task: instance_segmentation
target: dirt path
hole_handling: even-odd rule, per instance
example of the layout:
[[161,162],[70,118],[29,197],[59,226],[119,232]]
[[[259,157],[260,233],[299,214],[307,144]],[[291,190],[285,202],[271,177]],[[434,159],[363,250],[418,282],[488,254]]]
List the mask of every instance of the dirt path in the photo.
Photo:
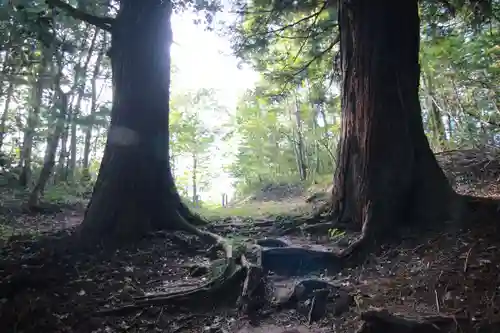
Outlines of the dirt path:
[[[333,261],[326,271],[323,259],[310,253],[329,255],[350,240],[348,235],[334,239],[297,234],[281,236],[277,221],[263,218],[251,223],[242,219],[225,219],[225,227],[212,226],[213,230],[226,236],[260,242],[267,252],[263,265],[267,269],[270,291],[277,299],[287,294],[303,281],[326,283],[329,289],[325,315],[316,321],[310,322],[311,301],[316,299],[305,292],[293,306],[264,307],[257,318],[244,317],[236,310],[234,297],[199,300],[197,308],[172,307],[167,303],[110,314],[106,310],[122,307],[146,296],[172,290],[188,290],[207,281],[210,270],[199,270],[208,264],[207,247],[194,238],[181,233],[169,234],[158,233],[132,246],[111,252],[96,251],[93,255],[60,250],[69,230],[81,222],[84,208],[43,215],[16,214],[8,226],[16,234],[32,234],[28,237],[15,236],[0,249],[0,321],[5,332],[104,333],[123,332],[285,333],[353,333],[363,322],[359,315],[372,308],[382,308],[409,316],[444,314],[454,317],[456,325],[442,332],[476,332],[482,326],[482,332],[500,332],[500,237],[497,211],[484,213],[470,229],[436,232],[420,237],[409,235],[400,244],[385,248],[379,256],[371,256],[361,267],[339,270]],[[491,165],[499,158],[467,151],[439,157],[441,165],[453,179],[470,175],[492,175],[473,186],[468,182],[457,184],[455,188],[462,193],[499,198],[498,178],[500,167]],[[296,208],[300,213],[305,205],[302,197],[287,197],[283,204],[292,213]],[[279,253],[283,247],[297,249],[297,255],[285,261]],[[473,325],[464,326],[464,318]],[[294,219],[281,216],[280,221]],[[386,330],[379,333],[396,333]]]
[[[241,316],[230,300],[214,309],[172,309],[166,304],[142,308],[121,314],[103,315],[100,311],[121,306],[151,293],[192,288],[208,278],[204,275],[194,277],[192,267],[206,264],[206,247],[193,237],[181,234],[156,234],[135,246],[111,253],[99,252],[91,256],[78,253],[60,253],[55,250],[64,237],[63,231],[36,241],[19,239],[10,242],[2,250],[0,264],[0,321],[7,331],[32,332],[212,332],[250,333],[271,332],[354,332],[360,324],[359,313],[372,307],[381,307],[408,315],[445,313],[457,316],[473,316],[478,324],[495,320],[499,301],[496,290],[500,282],[500,241],[496,223],[486,221],[473,230],[458,231],[431,235],[423,245],[416,239],[407,238],[398,246],[385,249],[380,256],[371,258],[360,268],[340,271],[318,271],[313,259],[282,261],[279,255],[266,257],[270,262],[263,264],[274,269],[267,274],[277,298],[299,282],[305,280],[323,281],[332,285],[325,317],[309,324],[309,314],[299,307],[274,309],[261,313],[258,319]],[[261,240],[262,245],[277,253],[282,246],[306,250],[335,251],[332,240],[295,235],[276,238],[266,238],[266,234],[275,235],[272,226],[261,228],[251,225],[229,229],[224,233]],[[67,212],[37,219],[38,225],[61,229],[78,224],[82,217],[81,212]],[[311,301],[310,295],[305,295],[299,303],[304,304]]]

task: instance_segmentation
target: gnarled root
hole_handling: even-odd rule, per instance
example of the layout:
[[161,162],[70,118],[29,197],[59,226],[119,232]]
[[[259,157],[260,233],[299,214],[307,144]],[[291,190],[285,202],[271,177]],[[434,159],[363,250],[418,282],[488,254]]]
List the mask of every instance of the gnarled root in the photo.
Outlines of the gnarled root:
[[356,333],[426,333],[467,332],[471,331],[465,327],[470,326],[469,319],[437,315],[435,316],[406,317],[395,315],[384,309],[372,309],[361,314],[361,318],[364,322],[362,326]]
[[238,306],[241,312],[248,314],[253,314],[266,303],[266,298],[265,272],[261,266],[253,263],[248,260],[245,255],[241,255],[241,262],[246,271],[246,275],[241,294],[238,300]]
[[[222,296],[234,294],[234,290],[242,287],[242,291],[238,299],[240,307],[243,311],[250,312],[258,308],[260,301],[264,273],[260,265],[252,262],[247,258],[248,249],[232,242],[225,238],[211,232],[199,229],[188,222],[178,213],[176,227],[180,230],[186,231],[199,237],[204,241],[213,245],[212,250],[222,249],[226,255],[224,259],[214,261],[211,268],[212,278],[208,282],[187,291],[177,291],[157,294],[135,298],[133,303],[118,308],[102,310],[98,312],[103,315],[120,314],[153,305],[173,305],[177,307],[193,307],[200,300],[216,303]],[[252,247],[253,251],[261,249],[259,247]]]
[[[279,288],[271,281],[273,277],[268,277],[268,272],[272,271],[280,276],[292,276],[307,275],[312,272],[322,272],[326,270],[332,273],[338,273],[341,269],[339,256],[329,251],[323,251],[290,246],[282,241],[265,239],[258,241],[254,244],[239,244],[211,232],[199,229],[179,217],[177,228],[196,235],[206,242],[212,245],[213,250],[223,250],[225,258],[217,259],[212,262],[207,274],[210,278],[209,282],[189,290],[161,293],[135,298],[131,304],[112,309],[106,309],[98,312],[102,315],[112,315],[132,311],[152,305],[159,305],[180,311],[202,305],[202,307],[220,305],[220,301],[226,300],[233,302],[237,300],[238,309],[251,318],[261,309],[278,309],[280,304],[287,303],[292,303],[299,308],[306,306],[307,310],[305,314],[311,321],[315,321],[324,314],[327,295],[322,289],[326,287],[336,288],[320,281],[301,281],[302,288],[296,286],[286,290],[294,291],[280,296],[279,305],[275,303],[275,293]],[[273,295],[268,294],[272,285]],[[287,282],[295,283],[295,279],[291,279]],[[338,305],[339,309],[346,307]],[[201,298],[205,302],[198,302]],[[299,293],[297,288],[302,289]],[[311,302],[307,303],[308,298]]]

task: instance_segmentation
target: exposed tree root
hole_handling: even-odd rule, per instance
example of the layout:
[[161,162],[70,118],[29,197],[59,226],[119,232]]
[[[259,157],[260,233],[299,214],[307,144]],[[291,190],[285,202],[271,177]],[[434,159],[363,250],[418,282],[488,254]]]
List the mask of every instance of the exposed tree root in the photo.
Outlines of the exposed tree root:
[[329,212],[331,208],[331,204],[329,203],[332,201],[327,201],[325,202],[324,202],[318,207],[314,210],[313,216],[317,218],[319,218],[323,215]]
[[177,212],[176,224],[175,225],[178,229],[193,234],[197,236],[204,241],[215,246],[223,249],[226,254],[227,258],[234,258],[233,247],[225,238],[218,235],[209,231],[205,231],[200,229],[194,225],[188,222],[181,214]]
[[203,226],[208,224],[208,221],[205,219],[200,215],[192,211],[182,203],[181,202],[178,212],[183,218],[191,224],[194,225],[199,226]]
[[[221,223],[210,225],[209,228],[213,230],[219,230],[224,229],[237,228],[241,227],[245,225],[244,221],[239,223],[237,222],[232,222],[230,223]],[[256,221],[251,224],[255,227],[263,227],[263,228],[272,226],[276,224],[276,220],[266,220],[264,221]]]
[[[178,212],[175,228],[197,236],[203,241],[212,245],[212,251],[214,255],[221,249],[225,255],[223,259],[214,260],[208,269],[210,281],[188,291],[179,291],[157,294],[135,298],[132,303],[118,308],[101,310],[99,314],[112,315],[135,310],[152,305],[166,306],[178,311],[199,306],[215,306],[223,300],[236,301],[240,311],[249,315],[255,314],[260,309],[287,306],[292,303],[298,306],[297,310],[308,318],[310,322],[317,320],[324,314],[326,300],[331,298],[331,291],[325,292],[324,282],[297,283],[296,288],[280,296],[277,303],[274,295],[270,295],[267,287],[271,285],[267,279],[270,269],[279,276],[298,276],[326,270],[334,274],[346,267],[360,264],[373,249],[378,238],[377,229],[372,228],[373,218],[373,208],[370,203],[365,209],[365,219],[360,237],[346,248],[336,253],[294,247],[278,240],[269,239],[259,240],[252,244],[234,241],[207,230],[203,230],[185,220]],[[366,333],[393,332],[409,332],[416,333],[431,332],[436,327],[440,328],[449,323],[449,318],[440,317],[432,318],[407,319],[391,315],[383,311],[371,311],[362,315],[366,325],[358,332]],[[301,221],[303,228],[312,227],[316,228],[317,224],[308,225],[306,221]],[[335,223],[323,223],[324,228],[335,227]],[[337,306],[340,309],[345,308],[345,304]],[[207,300],[200,304],[200,299]],[[350,297],[344,297],[347,301]]]
[[336,222],[330,221],[332,222],[323,222],[306,225],[302,225],[301,228],[302,231],[307,233],[316,234],[316,233],[321,234],[325,234],[331,229],[335,228],[339,226],[337,222]]
[[106,315],[119,315],[140,309],[146,307],[154,305],[169,305],[177,307],[192,307],[196,300],[213,301],[215,295],[224,295],[228,288],[234,284],[239,285],[243,277],[242,267],[227,263],[219,275],[208,282],[196,288],[185,291],[154,294],[150,296],[137,297],[132,304],[128,304],[117,308],[99,310],[97,314]]
[[[236,243],[230,239],[225,238],[206,230],[202,230],[191,224],[178,214],[176,228],[191,233],[199,237],[205,242],[212,245],[213,250],[223,250],[226,258],[214,260],[209,268],[210,281],[198,287],[185,291],[164,293],[135,298],[133,303],[117,308],[100,310],[99,315],[116,315],[153,305],[171,306],[175,309],[190,308],[208,304],[214,306],[221,300],[230,298],[237,300],[238,309],[244,314],[251,315],[268,306],[272,306],[273,299],[269,292],[267,277],[269,270],[290,276],[306,274],[313,272],[323,272],[327,269],[333,273],[338,272],[341,268],[339,255],[333,253],[301,248],[290,247],[286,244],[277,240],[266,240],[252,244]],[[327,296],[324,291],[326,282],[302,283],[301,291],[292,290],[289,294],[281,298],[281,305],[291,300],[303,300],[310,298],[305,315],[312,321],[319,319],[324,311]],[[200,299],[207,300],[200,304]]]
[[186,291],[157,294],[134,299],[133,303],[118,308],[102,310],[98,313],[105,315],[117,314],[134,310],[152,305],[171,305],[191,307],[201,299],[214,302],[222,296],[234,294],[234,290],[243,287],[238,300],[241,309],[246,312],[256,311],[260,303],[259,298],[262,294],[264,273],[261,266],[250,261],[248,257],[249,251],[245,246],[240,245],[209,231],[201,230],[187,221],[181,214],[177,212],[176,227],[181,230],[194,234],[209,244],[213,244],[213,250],[223,249],[226,258],[216,261],[211,267],[212,278],[206,283],[196,288]]
[[[210,281],[196,288],[186,291],[157,294],[134,299],[133,303],[117,309],[107,309],[100,312],[104,314],[114,314],[133,310],[151,305],[174,306],[178,310],[184,308],[191,308],[201,305],[197,300],[206,299],[213,306],[228,296],[237,301],[238,307],[241,312],[250,315],[273,303],[267,289],[268,284],[267,275],[270,270],[281,276],[297,276],[326,270],[334,274],[346,267],[360,264],[373,249],[380,237],[377,232],[378,228],[373,228],[373,204],[369,203],[365,208],[363,224],[360,237],[346,248],[336,253],[293,247],[276,240],[267,240],[249,244],[241,242],[237,243],[232,240],[221,236],[213,232],[201,229],[187,221],[181,214],[177,213],[175,228],[196,235],[203,241],[212,245],[212,254],[216,254],[218,250],[222,250],[226,256],[222,259],[214,260],[209,269]],[[308,285],[307,292],[310,301],[305,315],[312,321],[317,320],[324,311],[324,305],[327,297],[320,287],[313,283]],[[387,322],[397,321],[386,319],[391,317],[386,315],[385,323],[382,318],[383,311],[379,314],[369,313],[365,315],[367,322],[374,321],[392,329]],[[335,227],[336,223],[313,224],[309,225],[304,219],[301,223],[302,229],[325,228]],[[373,324],[369,324],[363,333],[374,332],[382,332]],[[281,305],[293,299],[296,295],[294,290]],[[420,333],[412,330],[418,324],[409,324],[407,332]],[[429,327],[427,322],[417,322],[424,327]]]
[[249,261],[243,253],[241,259],[242,266],[246,269],[246,275],[244,280],[241,294],[238,300],[238,308],[244,313],[249,314],[253,314],[258,311],[258,309],[264,305],[266,301],[266,295],[265,274],[262,267]]
[[384,309],[374,309],[362,313],[361,318],[364,322],[361,328],[357,330],[357,333],[422,333],[471,332],[469,319],[465,318],[452,317],[448,316],[424,316],[411,318],[395,315]]
[[[363,233],[359,240],[340,253],[324,252],[300,248],[288,247],[283,244],[267,248],[258,244],[237,244],[212,232],[200,229],[188,222],[179,214],[177,228],[189,232],[199,237],[204,241],[213,245],[213,250],[222,249],[225,254],[225,268],[221,274],[214,276],[210,282],[188,292],[158,295],[137,301],[135,305],[160,304],[165,301],[171,302],[186,301],[190,298],[194,300],[205,296],[209,293],[213,295],[222,290],[228,290],[225,286],[230,285],[234,288],[237,284],[233,279],[238,271],[243,273],[237,276],[242,279],[241,290],[238,300],[239,309],[245,313],[250,314],[263,307],[265,303],[269,301],[266,291],[266,277],[270,267],[275,271],[279,271],[280,262],[288,267],[282,267],[282,274],[287,275],[297,274],[299,270],[304,269],[308,271],[323,271],[327,270],[335,273],[341,270],[344,264],[344,260],[352,260],[352,255],[365,245],[369,236],[367,232],[368,228],[363,229]],[[309,313],[310,320],[316,320],[323,306],[317,306],[325,302],[324,294],[313,288],[309,292],[319,293],[313,295]],[[292,263],[306,263],[306,267],[294,267]],[[276,245],[277,241],[267,244],[268,245]]]

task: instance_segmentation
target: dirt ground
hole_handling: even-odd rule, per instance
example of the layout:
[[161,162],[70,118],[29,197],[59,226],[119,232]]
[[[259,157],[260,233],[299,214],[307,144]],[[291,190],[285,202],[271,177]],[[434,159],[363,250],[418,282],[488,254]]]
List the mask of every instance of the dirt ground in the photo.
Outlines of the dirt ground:
[[[282,277],[278,271],[269,273],[275,287],[297,282],[305,278],[313,278],[330,283],[349,295],[347,303],[340,307],[338,302],[328,302],[326,315],[318,321],[310,323],[306,314],[298,308],[264,309],[257,319],[243,316],[236,309],[232,295],[228,295],[227,299],[200,299],[196,307],[185,308],[168,303],[128,308],[123,308],[151,295],[174,290],[187,290],[206,281],[208,276],[193,274],[193,268],[208,264],[207,247],[194,237],[180,233],[157,233],[137,244],[111,252],[102,251],[91,254],[56,251],[83,217],[83,209],[65,211],[50,215],[17,215],[12,225],[19,231],[36,231],[34,235],[15,235],[0,249],[0,321],[3,332],[82,332],[127,332],[286,333],[355,332],[362,324],[360,314],[369,309],[385,309],[392,313],[411,317],[441,314],[455,319],[456,326],[446,332],[500,332],[500,234],[498,228],[498,211],[477,212],[475,225],[463,231],[452,225],[443,232],[430,231],[425,235],[407,235],[399,244],[385,247],[380,255],[369,257],[362,266],[335,272],[298,272],[308,263],[292,263],[297,270]],[[293,247],[334,250],[332,238],[298,234],[277,237],[275,227],[267,225],[260,227],[259,221],[251,222],[225,218],[225,226],[218,229],[222,234],[262,240],[269,236]],[[462,193],[499,198],[498,181],[480,185],[459,184],[455,187]],[[473,325],[465,327],[460,324],[465,320]],[[409,329],[397,332],[414,332]]]
[[[409,238],[397,246],[385,249],[381,255],[370,259],[361,267],[340,272],[333,276],[323,275],[318,278],[340,283],[353,296],[349,308],[336,317],[331,310],[320,322],[308,324],[306,316],[293,309],[272,312],[261,318],[257,324],[239,316],[234,307],[221,305],[216,309],[173,309],[167,304],[141,308],[131,312],[109,315],[104,312],[149,294],[181,288],[188,289],[204,281],[203,277],[190,277],[190,265],[207,263],[203,255],[207,249],[195,239],[184,235],[180,238],[167,234],[157,234],[128,249],[120,249],[113,253],[102,252],[91,256],[77,253],[58,254],[54,252],[57,243],[63,240],[68,226],[75,224],[82,216],[71,211],[40,219],[64,230],[42,236],[42,241],[16,237],[7,243],[1,252],[0,273],[0,321],[7,332],[244,332],[354,332],[360,324],[358,313],[372,307],[383,307],[390,311],[409,315],[438,313],[470,318],[479,324],[500,322],[499,307],[500,263],[500,239],[496,224],[491,219],[471,230],[456,230],[429,236],[426,243],[419,244],[418,240]],[[328,246],[328,240],[295,236],[283,239],[292,244],[302,246]],[[263,237],[262,230],[249,228],[246,236]],[[186,245],[178,240],[183,239],[190,244],[191,251],[186,251]]]

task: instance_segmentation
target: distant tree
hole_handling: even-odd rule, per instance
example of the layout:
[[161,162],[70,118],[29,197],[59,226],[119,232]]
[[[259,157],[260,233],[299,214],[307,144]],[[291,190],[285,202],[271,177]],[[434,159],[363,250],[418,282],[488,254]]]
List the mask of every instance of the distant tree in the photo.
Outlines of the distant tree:
[[172,147],[171,151],[175,152],[176,157],[189,160],[187,173],[190,177],[191,199],[193,204],[197,205],[200,191],[207,187],[211,178],[213,178],[209,169],[209,163],[213,152],[212,147],[219,129],[209,127],[203,120],[212,117],[220,117],[218,113],[224,110],[215,99],[215,94],[212,90],[202,89],[200,91],[192,92],[185,92],[177,96],[173,96],[171,104],[171,130]]
[[329,94],[324,91],[314,91],[314,88],[306,84],[289,90],[284,98],[273,98],[277,86],[263,79],[255,89],[246,92],[238,102],[232,127],[234,140],[239,143],[234,162],[227,170],[237,179],[236,185],[242,195],[268,183],[291,182],[303,182],[310,183],[319,176],[332,173],[334,162],[334,156],[332,150],[340,133],[337,125],[332,124],[340,112],[338,95]]

